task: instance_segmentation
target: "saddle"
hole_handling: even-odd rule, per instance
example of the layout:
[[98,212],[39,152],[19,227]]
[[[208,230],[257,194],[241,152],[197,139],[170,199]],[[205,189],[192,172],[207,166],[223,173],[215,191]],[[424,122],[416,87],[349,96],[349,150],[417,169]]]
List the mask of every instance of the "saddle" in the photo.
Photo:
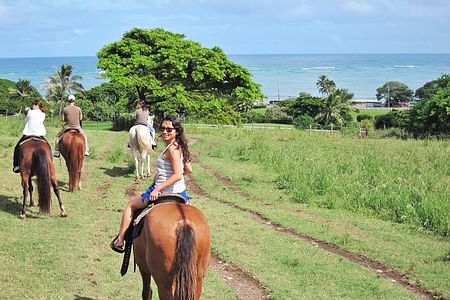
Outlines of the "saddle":
[[[125,237],[125,247],[124,256],[121,268],[121,275],[124,276],[127,272],[131,255],[131,252],[133,240],[139,236],[142,230],[144,222],[141,222],[148,213],[156,206],[160,204],[172,202],[185,204],[186,202],[183,197],[176,193],[162,193],[156,201],[150,203],[145,209],[139,210],[134,213],[132,221],[129,227],[126,232]],[[134,271],[136,271],[136,262],[134,265]]]
[[70,131],[76,132],[80,132],[81,131],[77,128],[68,128],[64,129],[62,136],[63,135],[67,132]]
[[30,141],[38,141],[43,142],[47,144],[48,144],[48,141],[44,138],[46,137],[40,136],[27,136],[24,140],[19,143],[19,146],[21,146],[26,143]]

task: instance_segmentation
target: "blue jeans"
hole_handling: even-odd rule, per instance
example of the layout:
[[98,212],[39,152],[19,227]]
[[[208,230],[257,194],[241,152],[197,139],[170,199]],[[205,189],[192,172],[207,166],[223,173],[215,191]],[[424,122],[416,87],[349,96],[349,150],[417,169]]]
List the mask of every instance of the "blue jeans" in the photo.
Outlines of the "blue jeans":
[[[142,202],[149,202],[150,200],[150,195],[152,191],[153,191],[155,187],[155,183],[153,183],[141,194],[141,198]],[[182,191],[184,192],[178,193],[184,199],[186,203],[190,203],[190,202],[192,198],[188,195],[186,191]]]

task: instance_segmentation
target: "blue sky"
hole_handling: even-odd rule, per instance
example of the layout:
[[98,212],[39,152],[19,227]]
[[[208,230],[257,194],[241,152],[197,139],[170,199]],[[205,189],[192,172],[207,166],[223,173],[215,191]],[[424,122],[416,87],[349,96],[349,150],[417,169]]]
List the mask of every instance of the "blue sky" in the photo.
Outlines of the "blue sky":
[[227,0],[79,0],[0,0],[0,57],[83,56],[94,56],[102,46],[120,39],[123,33],[134,27],[145,28],[161,27],[172,32],[185,34],[188,39],[198,41],[205,47],[219,46],[228,54],[305,53],[450,53],[450,0],[444,0]]

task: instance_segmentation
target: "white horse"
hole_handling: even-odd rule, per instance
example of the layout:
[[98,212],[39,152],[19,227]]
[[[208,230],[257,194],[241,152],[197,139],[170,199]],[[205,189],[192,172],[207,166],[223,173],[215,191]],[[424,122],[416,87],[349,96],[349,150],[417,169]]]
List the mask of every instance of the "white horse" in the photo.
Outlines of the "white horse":
[[[150,155],[153,151],[151,146],[155,144],[153,137],[150,132],[147,126],[141,125],[136,125],[131,127],[129,131],[129,137],[131,150],[133,159],[135,163],[135,167],[136,179],[138,180],[142,179],[151,175],[150,168]],[[144,177],[144,168],[145,162],[147,165],[147,172]]]

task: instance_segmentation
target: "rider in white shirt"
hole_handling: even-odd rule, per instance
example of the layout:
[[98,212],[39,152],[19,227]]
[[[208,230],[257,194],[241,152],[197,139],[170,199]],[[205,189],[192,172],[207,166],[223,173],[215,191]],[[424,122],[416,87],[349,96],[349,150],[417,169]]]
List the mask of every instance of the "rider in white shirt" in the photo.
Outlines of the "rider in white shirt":
[[23,131],[23,135],[19,141],[16,145],[14,150],[13,167],[13,172],[18,173],[20,172],[19,165],[19,146],[23,141],[32,136],[41,138],[46,141],[45,137],[46,133],[46,129],[44,125],[45,115],[46,109],[40,100],[34,100],[31,109],[28,110]]

